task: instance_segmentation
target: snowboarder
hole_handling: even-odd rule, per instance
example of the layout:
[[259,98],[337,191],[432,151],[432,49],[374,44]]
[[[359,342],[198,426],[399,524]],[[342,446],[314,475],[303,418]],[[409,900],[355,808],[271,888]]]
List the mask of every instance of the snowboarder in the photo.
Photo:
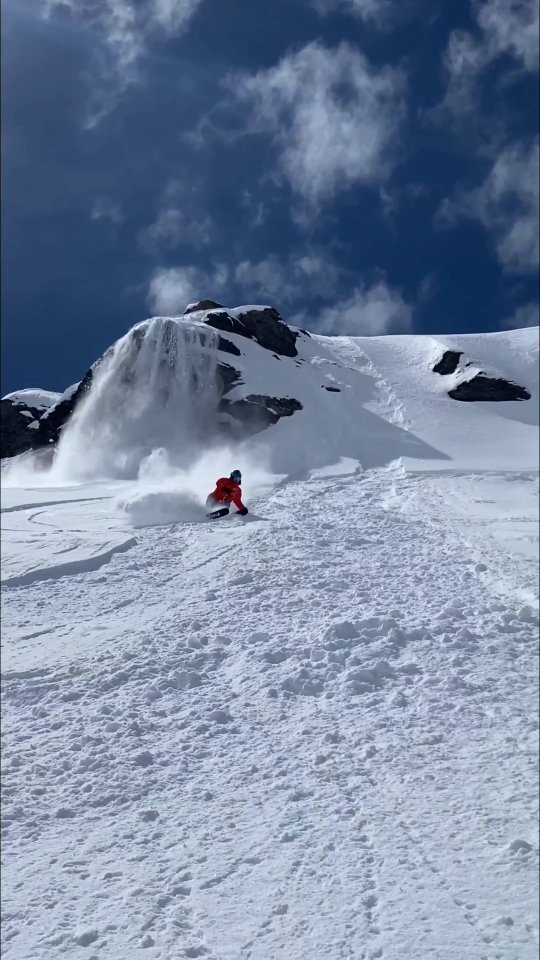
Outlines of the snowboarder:
[[243,503],[241,497],[241,486],[242,476],[240,470],[233,470],[228,478],[221,478],[217,480],[215,489],[208,497],[206,503],[206,510],[209,517],[216,518],[228,515],[231,502],[236,507],[239,514],[244,516],[249,512]]

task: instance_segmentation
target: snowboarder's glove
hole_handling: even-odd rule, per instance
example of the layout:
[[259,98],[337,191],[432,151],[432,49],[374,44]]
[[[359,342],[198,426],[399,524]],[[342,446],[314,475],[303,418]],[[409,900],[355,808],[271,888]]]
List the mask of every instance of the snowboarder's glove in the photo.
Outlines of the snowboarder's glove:
[[248,510],[247,507],[244,507],[238,511],[240,515],[244,516],[248,514]]

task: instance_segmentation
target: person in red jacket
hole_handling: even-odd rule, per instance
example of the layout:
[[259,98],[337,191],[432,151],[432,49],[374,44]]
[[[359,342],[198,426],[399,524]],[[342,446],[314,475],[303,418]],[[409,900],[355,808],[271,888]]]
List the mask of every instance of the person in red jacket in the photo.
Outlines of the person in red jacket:
[[243,516],[249,512],[243,503],[241,497],[241,482],[242,478],[240,470],[233,470],[229,478],[221,478],[217,480],[215,489],[208,497],[206,503],[206,510],[209,517],[215,513],[219,516],[228,514],[231,503],[237,508],[237,512]]

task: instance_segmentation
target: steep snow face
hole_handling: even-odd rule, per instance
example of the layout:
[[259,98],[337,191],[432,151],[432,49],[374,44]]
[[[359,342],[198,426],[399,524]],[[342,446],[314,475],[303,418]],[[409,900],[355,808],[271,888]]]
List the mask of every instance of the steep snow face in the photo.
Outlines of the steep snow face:
[[[399,336],[360,338],[308,336],[298,330],[297,357],[277,357],[251,340],[232,334],[226,335],[242,352],[230,361],[242,376],[226,395],[232,403],[257,393],[277,397],[292,397],[301,403],[302,409],[265,430],[252,443],[268,452],[271,464],[280,473],[299,475],[346,458],[354,458],[365,468],[383,466],[402,457],[406,465],[440,470],[458,466],[505,468],[510,460],[517,470],[538,467],[538,330],[530,329],[472,337],[434,338],[426,336]],[[445,377],[433,372],[433,366],[451,343],[464,352],[463,362],[471,362],[473,370],[513,380],[528,390],[532,398],[526,401],[461,403],[450,398],[447,391],[455,385],[455,376]]]
[[166,447],[180,463],[188,461],[194,450],[210,440],[219,396],[217,373],[217,333],[210,328],[195,322],[180,322],[173,318],[154,318],[135,327],[108,352],[94,374],[91,388],[63,432],[53,470],[56,478],[77,479],[107,477],[135,477],[143,459],[156,449]]
[[[409,437],[421,440],[439,451],[429,464],[412,449],[404,462],[410,467],[437,469],[459,468],[498,469],[538,469],[539,386],[538,327],[490,334],[438,337],[402,336],[333,341],[332,348],[343,360],[355,355],[354,363],[364,363],[365,371],[372,374],[376,384],[375,408],[379,414],[405,430]],[[448,397],[448,393],[464,375],[471,377],[481,371],[491,377],[502,377],[523,387],[531,394],[531,399],[522,401],[461,403]],[[433,372],[434,365],[448,348],[462,353],[460,371],[444,376]]]

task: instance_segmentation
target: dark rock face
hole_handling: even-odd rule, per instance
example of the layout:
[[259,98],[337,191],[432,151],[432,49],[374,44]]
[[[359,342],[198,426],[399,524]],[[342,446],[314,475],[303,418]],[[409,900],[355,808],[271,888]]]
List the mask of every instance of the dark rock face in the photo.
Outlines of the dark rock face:
[[461,352],[448,350],[443,353],[443,355],[440,360],[433,366],[433,371],[441,375],[448,375],[455,372],[458,366],[460,358],[464,354]]
[[293,357],[297,356],[296,340],[299,334],[290,329],[275,309],[271,307],[248,311],[239,317],[231,315],[225,311],[221,312],[215,311],[208,315],[205,322],[219,331],[233,333],[256,341],[261,346],[281,356]]
[[259,395],[249,395],[245,398],[237,401],[222,400],[219,407],[220,411],[228,414],[241,424],[243,435],[257,433],[276,423],[284,416],[291,416],[296,412],[302,409],[302,403],[292,398],[276,398]]
[[[15,405],[9,400],[1,399],[0,404],[1,444],[1,457],[12,457],[31,449],[36,445],[36,435],[38,431],[29,428],[30,423],[41,415],[41,411],[33,410],[22,405]],[[31,413],[32,417],[24,416],[25,412]]]
[[222,362],[218,364],[217,372],[220,382],[221,392],[222,396],[231,390],[233,386],[242,384],[242,376],[240,372],[230,365]]
[[220,336],[218,342],[218,349],[222,352],[228,353],[237,356],[241,356],[241,352],[235,344],[228,340]]
[[218,373],[221,383],[222,398],[218,406],[218,412],[230,415],[242,428],[242,435],[250,435],[259,432],[276,423],[284,416],[291,416],[297,411],[302,409],[302,404],[294,398],[277,398],[268,396],[251,394],[246,397],[236,401],[227,400],[226,395],[233,387],[243,384],[242,374],[229,364],[221,362],[218,365]]
[[341,392],[341,389],[336,387],[328,386],[324,386],[324,389],[328,391],[329,392],[335,392],[333,393]]
[[207,310],[220,309],[224,309],[222,305],[214,301],[210,300],[202,300],[198,302],[191,305],[185,310],[185,314],[187,314],[198,311]]
[[[488,377],[482,371],[467,381],[464,381],[448,391],[448,396],[453,399],[465,402],[487,401],[494,402],[504,402],[530,399],[530,394],[526,389],[503,378]],[[443,376],[455,373],[458,368],[463,351],[447,350],[433,367],[433,371]],[[465,364],[465,367],[471,366],[470,362]]]
[[291,398],[278,398],[261,395],[255,395],[251,394],[246,397],[246,401],[249,403],[262,406],[277,419],[273,422],[277,422],[282,417],[291,416],[296,412],[304,408],[298,400]]
[[480,373],[468,381],[464,381],[447,393],[453,399],[465,402],[485,401],[496,402],[518,401],[530,399],[531,395],[526,389],[502,378],[491,378]]
[[57,444],[62,429],[69,419],[80,401],[90,389],[93,376],[93,368],[90,368],[85,375],[74,392],[69,398],[60,401],[42,416],[39,422],[38,439],[37,446],[44,446],[50,443]]

